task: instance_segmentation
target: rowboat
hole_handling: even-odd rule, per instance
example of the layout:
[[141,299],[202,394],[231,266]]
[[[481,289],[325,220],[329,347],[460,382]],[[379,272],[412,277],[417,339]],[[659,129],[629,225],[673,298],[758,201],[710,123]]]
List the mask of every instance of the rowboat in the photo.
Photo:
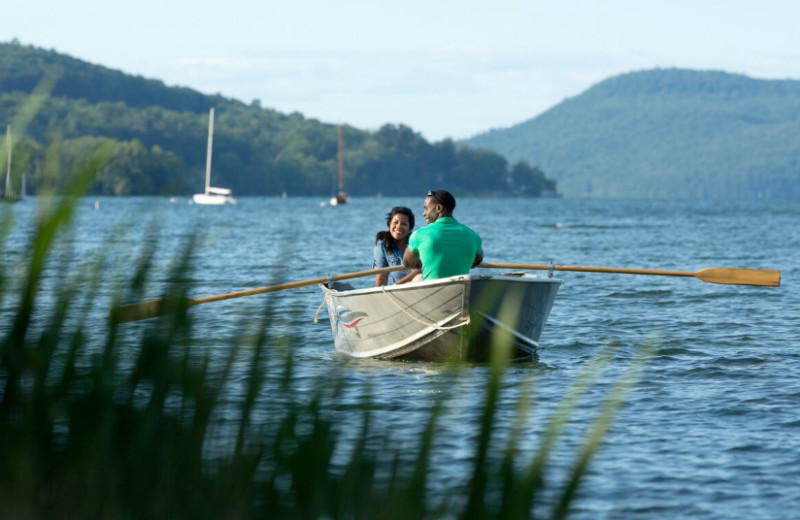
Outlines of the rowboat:
[[324,293],[336,350],[356,358],[398,359],[413,361],[487,361],[493,348],[502,343],[509,346],[511,359],[528,358],[536,354],[540,337],[561,283],[558,279],[522,273],[507,273],[496,276],[473,274],[398,285],[357,289],[345,282],[329,282],[318,285]]
[[202,304],[317,285],[326,293],[318,312],[327,304],[336,349],[355,357],[372,357],[386,359],[432,360],[469,359],[480,361],[488,359],[493,351],[510,345],[512,357],[526,357],[535,354],[540,336],[562,281],[552,278],[553,271],[662,276],[693,278],[709,283],[746,286],[780,287],[780,270],[729,268],[707,268],[696,271],[684,271],[542,264],[483,263],[477,267],[484,269],[548,270],[547,278],[516,272],[502,274],[498,276],[468,275],[394,286],[358,290],[343,281],[401,270],[401,265],[285,283],[199,298],[183,298],[178,306],[175,299],[154,300],[111,307],[109,314],[117,324],[154,318]]

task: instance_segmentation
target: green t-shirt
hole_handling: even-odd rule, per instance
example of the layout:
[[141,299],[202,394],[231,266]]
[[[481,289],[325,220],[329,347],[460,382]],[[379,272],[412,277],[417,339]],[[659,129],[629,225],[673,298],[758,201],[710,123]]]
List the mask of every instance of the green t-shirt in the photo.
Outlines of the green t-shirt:
[[411,252],[419,255],[422,265],[423,280],[435,279],[458,275],[468,274],[476,255],[482,252],[482,241],[478,234],[452,217],[440,217],[433,223],[419,229],[410,236],[408,246]]

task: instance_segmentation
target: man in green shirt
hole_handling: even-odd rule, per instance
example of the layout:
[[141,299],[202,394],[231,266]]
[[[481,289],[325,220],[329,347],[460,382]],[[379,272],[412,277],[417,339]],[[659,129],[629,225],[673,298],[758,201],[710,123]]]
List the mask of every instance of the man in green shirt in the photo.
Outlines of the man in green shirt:
[[475,232],[457,221],[452,215],[456,204],[453,196],[445,190],[429,191],[425,199],[423,215],[428,225],[411,234],[402,262],[407,268],[422,268],[423,280],[428,280],[467,274],[471,268],[481,263],[483,259],[482,242],[480,236]]

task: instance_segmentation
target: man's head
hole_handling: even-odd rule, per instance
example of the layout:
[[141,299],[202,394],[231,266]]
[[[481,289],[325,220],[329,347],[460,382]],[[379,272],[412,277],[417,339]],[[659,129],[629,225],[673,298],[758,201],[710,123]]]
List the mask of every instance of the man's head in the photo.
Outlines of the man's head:
[[451,217],[456,204],[455,198],[447,190],[430,190],[427,195],[424,202],[423,216],[428,224],[435,222],[439,217]]

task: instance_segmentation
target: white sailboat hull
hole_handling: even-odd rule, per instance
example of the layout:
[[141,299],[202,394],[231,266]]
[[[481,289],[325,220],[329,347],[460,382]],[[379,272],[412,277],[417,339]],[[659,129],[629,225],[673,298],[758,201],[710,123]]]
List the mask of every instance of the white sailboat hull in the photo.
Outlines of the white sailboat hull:
[[215,205],[236,204],[236,200],[231,196],[227,195],[209,194],[195,194],[192,198],[193,204],[206,205]]

